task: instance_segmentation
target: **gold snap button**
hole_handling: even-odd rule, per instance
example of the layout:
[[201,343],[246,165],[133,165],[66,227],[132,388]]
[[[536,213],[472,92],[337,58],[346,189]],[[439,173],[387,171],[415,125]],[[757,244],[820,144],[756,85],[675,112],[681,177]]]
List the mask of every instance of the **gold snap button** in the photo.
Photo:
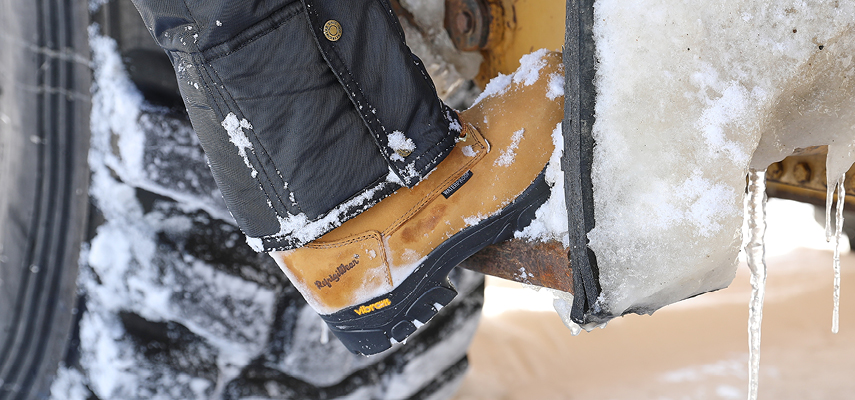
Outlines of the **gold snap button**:
[[399,156],[406,158],[413,152],[408,150],[403,149],[396,150],[396,152]]
[[323,30],[325,37],[329,40],[333,42],[339,40],[342,34],[342,28],[339,22],[334,20],[330,20],[325,23]]

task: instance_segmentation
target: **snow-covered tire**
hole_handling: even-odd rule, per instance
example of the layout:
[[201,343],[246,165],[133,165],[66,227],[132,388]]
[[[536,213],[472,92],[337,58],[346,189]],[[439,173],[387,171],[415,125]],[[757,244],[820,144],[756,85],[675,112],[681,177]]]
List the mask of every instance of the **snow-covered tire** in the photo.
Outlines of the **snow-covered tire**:
[[87,151],[89,147],[90,74],[87,34],[88,2],[75,0],[46,0],[34,1],[0,0],[0,400],[48,398],[50,382],[64,353],[74,317],[79,248],[84,235],[88,201],[87,188],[88,182]]

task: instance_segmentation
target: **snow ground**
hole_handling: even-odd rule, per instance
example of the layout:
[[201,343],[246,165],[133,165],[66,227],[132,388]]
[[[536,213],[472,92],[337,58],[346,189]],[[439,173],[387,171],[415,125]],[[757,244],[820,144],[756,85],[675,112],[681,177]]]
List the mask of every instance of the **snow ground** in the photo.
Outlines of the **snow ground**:
[[[573,337],[552,309],[551,295],[498,279],[488,279],[484,316],[469,353],[470,370],[454,400],[595,398],[600,399],[742,399],[747,396],[748,372],[748,302],[751,291],[748,268],[742,258],[736,278],[729,288],[668,306],[650,316],[631,315],[611,321],[606,330],[596,330]],[[831,334],[833,244],[826,243],[823,228],[815,222],[812,206],[773,198],[769,204],[767,242],[768,281],[764,313],[759,399],[849,399],[855,390],[852,374],[855,369],[855,299],[850,289],[855,281],[855,252],[844,250],[841,257],[842,281],[840,334]]]

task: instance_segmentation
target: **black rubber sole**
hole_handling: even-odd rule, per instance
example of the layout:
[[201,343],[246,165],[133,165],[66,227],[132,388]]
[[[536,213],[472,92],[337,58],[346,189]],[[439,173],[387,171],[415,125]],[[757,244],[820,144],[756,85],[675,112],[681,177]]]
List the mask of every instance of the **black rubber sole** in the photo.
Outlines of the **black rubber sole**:
[[[367,355],[377,354],[390,348],[394,343],[403,342],[422,325],[428,323],[440,310],[454,299],[457,292],[447,278],[452,269],[464,260],[485,247],[511,238],[516,230],[523,228],[533,220],[536,211],[548,198],[550,190],[542,171],[532,184],[513,202],[494,215],[456,234],[432,251],[421,265],[393,291],[368,301],[322,317],[339,340],[353,353]],[[356,311],[365,308],[376,310],[367,315],[360,316]]]

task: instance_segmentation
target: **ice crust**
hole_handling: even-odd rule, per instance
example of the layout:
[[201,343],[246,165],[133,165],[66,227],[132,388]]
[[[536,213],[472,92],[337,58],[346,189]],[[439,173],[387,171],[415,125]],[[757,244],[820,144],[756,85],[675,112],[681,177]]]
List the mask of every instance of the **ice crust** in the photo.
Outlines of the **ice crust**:
[[596,228],[589,233],[590,247],[597,253],[602,293],[596,306],[615,316],[628,312],[650,313],[663,306],[697,294],[726,287],[734,277],[741,236],[745,177],[750,167],[761,170],[802,148],[829,144],[829,173],[842,173],[852,165],[855,118],[855,59],[855,2],[813,0],[796,2],[728,1],[698,5],[694,2],[601,0],[596,3],[594,31],[597,49],[595,146],[593,172]]

